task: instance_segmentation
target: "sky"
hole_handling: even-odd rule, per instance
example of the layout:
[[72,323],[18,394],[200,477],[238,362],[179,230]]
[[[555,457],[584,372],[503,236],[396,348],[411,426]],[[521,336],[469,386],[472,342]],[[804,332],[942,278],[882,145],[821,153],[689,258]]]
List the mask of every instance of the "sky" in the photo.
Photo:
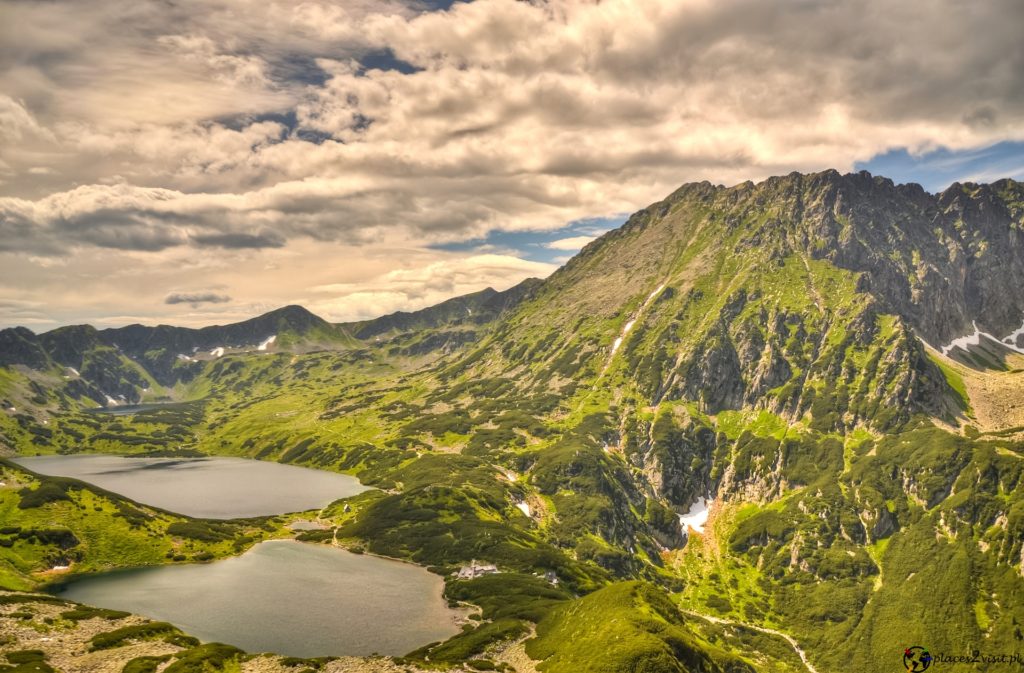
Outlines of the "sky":
[[357,320],[399,310],[413,310],[489,286],[502,290],[529,276],[547,276],[585,244],[686,182],[705,180],[727,185],[797,171],[865,169],[938,192],[954,182],[1024,176],[1024,4],[1017,0],[776,0],[565,0],[442,2],[411,0],[0,0],[0,326],[23,325],[39,332],[69,323],[202,325],[232,322],[296,302],[332,321]]

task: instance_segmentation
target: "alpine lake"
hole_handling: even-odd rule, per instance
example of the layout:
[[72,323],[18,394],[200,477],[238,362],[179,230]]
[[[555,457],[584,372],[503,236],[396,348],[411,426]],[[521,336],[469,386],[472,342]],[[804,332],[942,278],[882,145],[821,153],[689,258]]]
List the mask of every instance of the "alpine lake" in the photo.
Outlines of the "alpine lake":
[[[202,564],[160,566],[120,570],[76,577],[53,588],[62,598],[100,607],[128,611],[172,624],[202,640],[227,643],[252,652],[270,652],[296,657],[399,655],[458,633],[457,616],[442,597],[444,579],[416,565],[321,545],[277,540],[262,542],[238,557]],[[325,471],[239,458],[143,458],[97,455],[19,457],[15,462],[39,474],[77,478],[144,504],[193,517],[223,519],[282,514],[320,508],[336,500],[369,490],[353,477]]]

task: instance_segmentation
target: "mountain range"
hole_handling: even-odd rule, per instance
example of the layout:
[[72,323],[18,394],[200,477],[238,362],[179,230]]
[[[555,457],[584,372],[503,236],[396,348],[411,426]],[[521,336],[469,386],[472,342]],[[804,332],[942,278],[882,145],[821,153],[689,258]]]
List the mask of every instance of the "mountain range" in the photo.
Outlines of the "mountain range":
[[61,373],[69,382],[61,391],[66,398],[87,404],[91,400],[99,405],[136,403],[158,390],[195,378],[207,363],[226,354],[287,352],[300,353],[322,350],[357,350],[369,344],[384,345],[391,354],[450,350],[476,338],[478,329],[494,320],[521,301],[540,281],[531,278],[501,293],[489,288],[415,312],[400,312],[361,322],[332,324],[297,305],[287,306],[239,323],[194,329],[161,325],[153,327],[136,324],[114,329],[96,329],[88,325],[67,326],[37,335],[21,327],[0,330],[0,367],[21,365],[39,372]]
[[[1016,652],[1024,645],[1024,293],[1024,183],[955,184],[939,194],[864,173],[825,172],[722,187],[705,182],[685,185],[595,241],[548,278],[459,297],[429,309],[334,325],[294,305],[238,324],[198,329],[134,326],[102,330],[76,325],[37,335],[22,327],[0,331],[0,441],[10,453],[184,451],[245,456],[350,472],[379,490],[358,497],[358,516],[345,518],[330,535],[376,553],[414,561],[446,574],[475,558],[497,564],[502,575],[447,583],[447,596],[483,607],[483,621],[474,629],[409,655],[409,666],[483,661],[498,643],[521,638],[540,671],[890,671],[908,646],[926,643],[935,652]],[[9,586],[31,587],[38,577],[14,544],[0,547]],[[89,412],[93,406],[174,401],[163,409],[114,418]],[[707,499],[712,511],[702,530],[681,526],[680,517]],[[554,572],[557,589],[537,578]]]

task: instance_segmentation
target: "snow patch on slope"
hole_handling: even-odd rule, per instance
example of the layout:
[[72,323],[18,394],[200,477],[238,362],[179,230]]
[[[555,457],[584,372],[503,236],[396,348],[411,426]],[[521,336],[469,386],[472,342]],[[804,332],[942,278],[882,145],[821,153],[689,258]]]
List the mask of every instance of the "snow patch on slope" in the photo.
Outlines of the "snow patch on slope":
[[272,335],[263,341],[258,345],[257,350],[262,351],[266,351],[270,345],[276,341],[277,335]]
[[524,502],[516,503],[516,507],[521,510],[525,516],[530,517],[531,513],[530,504]]
[[705,525],[707,521],[711,502],[708,498],[703,497],[693,504],[685,514],[680,514],[679,518],[683,533],[688,534],[690,527],[698,533],[703,534]]
[[1003,343],[1008,346],[1020,352],[1017,348],[1018,338],[1024,334],[1024,321],[1022,325],[1016,330],[1006,337],[1004,338]]
[[617,337],[613,343],[610,355],[613,357],[621,345],[624,339],[632,328],[641,314],[654,299],[665,287],[665,283],[661,283],[654,291],[653,290],[631,319],[625,324],[619,337]]
[[622,331],[621,336],[617,337],[613,343],[611,354],[614,355],[620,346],[624,338],[632,328],[636,321],[634,318],[626,323]]
[[1009,335],[1001,339],[989,333],[980,330],[977,325],[975,320],[971,322],[975,332],[971,334],[955,339],[947,345],[941,348],[942,355],[947,355],[956,348],[967,351],[969,346],[979,346],[983,336],[1001,344],[1006,347],[1018,353],[1024,354],[1024,349],[1017,347],[1016,342],[1017,335],[1024,334],[1024,325],[1020,328]]

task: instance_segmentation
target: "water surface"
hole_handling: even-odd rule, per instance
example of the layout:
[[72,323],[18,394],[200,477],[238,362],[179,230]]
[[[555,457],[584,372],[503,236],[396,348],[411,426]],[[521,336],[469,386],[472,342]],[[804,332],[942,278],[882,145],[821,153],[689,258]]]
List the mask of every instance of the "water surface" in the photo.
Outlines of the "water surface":
[[337,548],[286,541],[270,541],[257,545],[242,556],[208,564],[157,567],[105,573],[75,580],[56,590],[64,598],[106,608],[124,610],[171,623],[202,640],[224,642],[252,652],[270,652],[301,657],[380,654],[397,656],[458,633],[454,613],[442,597],[443,579],[417,566],[371,556],[353,554]]
[[276,463],[229,457],[189,458],[149,458],[100,455],[55,455],[14,458],[14,462],[40,474],[76,478],[140,502],[192,517],[222,519],[279,514],[319,508],[338,499],[354,495],[369,489],[348,475]]

